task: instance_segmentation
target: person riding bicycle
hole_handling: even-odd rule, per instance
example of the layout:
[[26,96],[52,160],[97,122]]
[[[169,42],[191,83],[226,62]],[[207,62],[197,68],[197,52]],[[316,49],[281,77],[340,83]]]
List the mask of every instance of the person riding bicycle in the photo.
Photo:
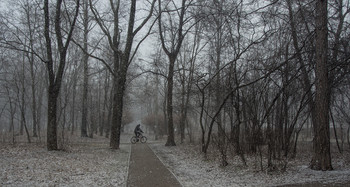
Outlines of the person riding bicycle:
[[140,124],[139,124],[135,127],[134,132],[136,137],[138,137],[142,134],[140,133],[144,133],[143,132],[140,127]]

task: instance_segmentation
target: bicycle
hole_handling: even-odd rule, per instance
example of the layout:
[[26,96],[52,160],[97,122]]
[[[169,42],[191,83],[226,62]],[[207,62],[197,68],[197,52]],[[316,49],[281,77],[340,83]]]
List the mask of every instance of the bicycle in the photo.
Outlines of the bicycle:
[[142,143],[146,143],[147,139],[147,137],[142,135],[141,133],[137,138],[137,136],[133,136],[130,141],[131,141],[132,144],[134,144],[138,142],[139,141]]

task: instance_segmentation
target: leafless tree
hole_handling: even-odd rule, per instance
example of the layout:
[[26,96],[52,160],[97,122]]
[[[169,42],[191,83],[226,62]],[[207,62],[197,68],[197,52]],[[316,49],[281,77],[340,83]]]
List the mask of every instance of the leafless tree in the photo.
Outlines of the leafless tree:
[[[123,106],[124,102],[123,100],[125,93],[127,72],[134,55],[143,40],[140,41],[136,46],[136,50],[132,53],[134,41],[135,37],[151,18],[153,12],[153,8],[156,1],[150,2],[149,6],[149,10],[146,14],[146,17],[143,18],[140,25],[135,28],[136,20],[135,22],[136,12],[136,0],[130,1],[129,17],[126,34],[125,36],[126,40],[121,40],[122,34],[120,15],[121,13],[121,2],[118,0],[114,1],[110,0],[110,6],[112,13],[112,18],[113,20],[112,25],[113,29],[113,33],[111,33],[99,13],[98,13],[91,0],[90,1],[90,7],[93,15],[103,33],[108,39],[108,44],[113,52],[113,68],[107,63],[103,59],[99,58],[104,64],[111,73],[113,77],[113,113],[111,123],[111,131],[110,144],[111,148],[115,149],[119,149],[120,141],[120,136],[122,125]],[[126,44],[123,46],[120,44],[122,43]]]
[[[203,49],[205,45],[201,44],[201,34],[200,30],[204,27],[197,23],[194,29],[193,35],[187,35],[184,41],[183,47],[179,55],[180,57],[178,61],[178,67],[179,71],[178,72],[180,87],[180,119],[179,130],[181,143],[184,143],[185,137],[185,129],[189,130],[191,127],[187,125],[189,119],[188,115],[191,111],[191,104],[190,100],[193,93],[194,86],[195,80],[195,69],[198,68],[197,59],[199,54]],[[188,133],[190,140],[192,140],[190,133]]]
[[189,5],[193,1],[186,2],[186,0],[182,0],[181,4],[176,2],[172,0],[163,2],[160,0],[158,2],[159,13],[158,24],[159,34],[163,51],[164,51],[168,58],[169,62],[167,80],[167,99],[166,106],[168,129],[168,137],[165,146],[176,146],[175,139],[174,131],[173,112],[173,99],[174,77],[174,70],[176,61],[185,36],[191,27],[185,28],[185,24],[189,22],[188,18],[185,17],[186,11]]
[[44,29],[46,45],[46,58],[45,63],[47,67],[49,83],[48,94],[48,114],[47,137],[47,150],[58,150],[57,141],[57,99],[58,99],[65,67],[66,65],[66,58],[68,47],[71,41],[80,6],[80,0],[77,0],[74,7],[74,12],[70,22],[67,34],[62,34],[62,25],[61,21],[63,14],[62,6],[63,0],[56,0],[54,19],[54,25],[57,45],[58,55],[58,65],[56,73],[54,67],[55,62],[53,56],[54,58],[53,44],[51,36],[50,27],[51,16],[50,11],[49,0],[44,0],[44,7],[45,25]]

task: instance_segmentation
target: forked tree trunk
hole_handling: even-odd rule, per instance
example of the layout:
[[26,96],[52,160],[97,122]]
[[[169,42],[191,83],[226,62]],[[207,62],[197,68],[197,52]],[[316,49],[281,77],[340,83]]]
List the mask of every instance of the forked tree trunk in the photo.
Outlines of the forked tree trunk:
[[49,2],[48,0],[44,0],[44,9],[45,23],[44,32],[46,43],[46,50],[47,60],[45,61],[48,73],[49,82],[48,95],[48,109],[47,142],[47,150],[58,150],[57,139],[57,101],[59,94],[63,77],[65,67],[66,63],[66,56],[68,47],[72,37],[73,32],[79,11],[80,2],[77,0],[75,7],[75,11],[73,19],[67,34],[65,42],[63,42],[64,37],[62,36],[61,19],[61,10],[62,0],[57,0],[55,7],[56,9],[54,22],[55,26],[55,33],[57,41],[57,46],[59,57],[57,72],[55,73],[54,69],[54,65],[52,45],[50,33],[50,23]]
[[[93,6],[92,0],[89,0],[91,11],[94,15],[95,18],[103,33],[107,36],[109,45],[113,51],[113,62],[114,68],[112,69],[105,61],[100,59],[108,69],[113,75],[113,96],[113,101],[111,126],[110,131],[111,135],[110,140],[110,147],[113,149],[119,149],[120,141],[120,135],[122,127],[123,101],[124,96],[126,79],[128,68],[135,54],[131,54],[133,42],[136,35],[144,26],[148,21],[152,15],[154,6],[156,0],[154,0],[151,2],[151,8],[146,17],[142,20],[140,25],[134,30],[135,22],[136,8],[137,0],[131,0],[130,3],[129,18],[126,39],[124,51],[120,49],[120,33],[121,31],[119,23],[120,9],[120,0],[116,1],[110,1],[110,5],[112,9],[113,15],[113,37],[110,33],[108,28],[106,28],[104,22],[96,10]],[[149,35],[149,33],[140,41],[135,50],[137,50],[142,41]],[[107,132],[105,136],[108,136]]]

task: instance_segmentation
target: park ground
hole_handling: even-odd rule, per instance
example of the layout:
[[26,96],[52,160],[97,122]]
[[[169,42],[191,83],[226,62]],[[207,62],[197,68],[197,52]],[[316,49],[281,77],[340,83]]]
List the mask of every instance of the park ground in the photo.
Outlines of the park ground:
[[[132,146],[129,142],[130,135],[124,135],[122,138],[122,143],[119,150],[111,150],[109,147],[109,139],[102,137],[86,138],[68,137],[63,144],[63,150],[59,151],[47,151],[45,145],[41,140],[30,144],[19,141],[15,143],[0,142],[0,186],[127,186],[129,171],[130,158]],[[259,156],[247,156],[248,167],[243,166],[239,157],[229,157],[229,165],[226,167],[220,167],[218,157],[215,153],[209,153],[207,158],[204,158],[198,145],[186,144],[178,145],[174,147],[164,147],[165,140],[154,141],[150,138],[147,144],[155,154],[156,156],[174,176],[182,186],[278,186],[298,184],[295,186],[317,186],[328,185],[345,186],[349,184],[350,178],[350,153],[346,152],[339,154],[336,149],[332,151],[334,171],[315,171],[308,168],[308,164],[310,160],[309,151],[300,151],[296,159],[288,160],[287,171],[277,171],[271,172],[261,171]],[[299,149],[311,149],[306,146]]]

